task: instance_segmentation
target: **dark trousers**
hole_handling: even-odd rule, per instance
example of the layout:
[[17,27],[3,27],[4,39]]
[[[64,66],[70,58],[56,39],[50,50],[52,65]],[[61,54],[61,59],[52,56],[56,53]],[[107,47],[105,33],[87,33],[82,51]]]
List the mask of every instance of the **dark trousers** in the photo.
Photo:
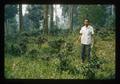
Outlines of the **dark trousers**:
[[89,45],[81,44],[81,54],[82,62],[84,62],[87,55],[88,58],[88,62],[90,59],[90,57],[91,45]]

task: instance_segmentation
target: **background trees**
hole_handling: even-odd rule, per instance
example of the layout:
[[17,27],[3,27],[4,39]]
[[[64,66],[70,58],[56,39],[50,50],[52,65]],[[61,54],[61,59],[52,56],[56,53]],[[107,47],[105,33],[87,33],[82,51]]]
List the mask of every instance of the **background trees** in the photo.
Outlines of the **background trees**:
[[48,5],[45,5],[44,8],[44,33],[48,34]]
[[22,5],[20,3],[19,8],[19,28],[21,33],[24,29],[23,28],[23,18],[22,9]]
[[[37,31],[40,30],[44,31],[44,33],[58,33],[60,32],[59,29],[63,30],[61,31],[67,30],[68,32],[70,31],[72,32],[77,30],[80,29],[81,26],[83,26],[83,20],[86,18],[88,18],[95,29],[99,29],[98,30],[103,28],[111,30],[115,30],[115,11],[114,13],[115,7],[112,5],[103,5],[98,4],[94,5],[58,5],[60,6],[58,10],[57,5],[27,5],[26,10],[26,12],[23,16],[22,11],[23,13],[22,5],[6,5],[5,8],[5,34],[9,34],[13,32],[17,32],[17,28],[19,32],[20,31],[31,31],[31,32],[35,30]],[[61,16],[58,16],[58,13],[63,13],[62,14]],[[60,11],[61,9],[61,12]]]
[[30,21],[31,26],[33,30],[42,28],[42,24],[43,20],[44,16],[43,18],[44,14],[44,10],[43,6],[39,5],[28,5],[27,9],[28,13],[28,17]]
[[106,19],[106,10],[104,6],[100,5],[82,5],[78,8],[80,9],[79,13],[80,11],[80,23],[83,23],[84,18],[89,18],[90,21],[93,25],[103,27],[105,23]]
[[[14,29],[14,30],[18,29],[16,28],[16,24],[15,15],[17,14],[18,10],[17,9],[17,5],[6,5],[5,8],[5,17],[4,15],[5,19],[5,35],[10,34],[12,32],[10,30]],[[14,27],[13,28],[13,26],[14,26]]]

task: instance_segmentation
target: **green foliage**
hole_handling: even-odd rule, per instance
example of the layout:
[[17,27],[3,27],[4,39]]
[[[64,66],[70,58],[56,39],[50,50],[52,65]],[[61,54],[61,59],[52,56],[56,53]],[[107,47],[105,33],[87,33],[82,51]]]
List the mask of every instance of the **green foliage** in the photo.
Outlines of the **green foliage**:
[[27,8],[28,13],[29,11],[28,15],[29,19],[33,22],[30,24],[33,24],[34,28],[37,29],[39,28],[41,24],[40,23],[41,20],[43,20],[43,6],[41,5],[29,5]]
[[81,72],[77,69],[79,68],[77,68],[72,65],[71,64],[72,60],[70,58],[72,57],[70,56],[74,54],[72,53],[73,49],[73,44],[71,42],[67,42],[67,44],[66,42],[64,46],[63,46],[58,54],[58,57],[60,61],[60,64],[58,65],[58,69],[60,72],[61,73],[65,71],[69,71],[69,74],[71,74],[75,75],[80,73]]
[[46,41],[47,43],[47,38],[43,37],[44,36],[39,36],[36,41],[36,45],[37,43],[40,48],[41,46],[41,45],[45,43]]
[[62,39],[55,39],[57,40],[49,41],[48,44],[51,48],[56,49],[54,50],[58,52],[55,53],[58,53],[59,52],[61,47],[65,41]]
[[15,56],[15,55],[18,56],[19,55],[20,56],[22,54],[26,53],[27,49],[27,48],[26,44],[22,43],[18,44],[12,44],[10,48],[9,49],[9,53]]
[[114,29],[115,25],[115,13],[114,15],[108,16],[105,26],[106,28],[107,26],[107,30],[111,30],[115,31],[115,27]]
[[37,37],[38,36],[43,34],[43,30],[35,30],[30,32],[29,32],[31,36]]
[[9,53],[15,56],[17,56],[21,54],[21,50],[20,46],[16,44],[12,44],[10,48],[9,49]]
[[91,23],[96,26],[102,26],[100,27],[104,26],[105,22],[105,18],[107,14],[106,14],[105,10],[106,12],[106,7],[105,9],[104,5],[80,5],[79,10],[80,8],[80,15],[79,13],[80,17],[79,15],[80,19],[80,23],[84,23],[83,22],[85,18],[89,18],[90,22]]
[[[17,5],[5,5],[5,21],[8,19],[12,18],[17,14],[18,10],[17,9]],[[12,11],[11,12],[11,10],[12,10]]]
[[[28,43],[28,37],[25,37],[25,36],[23,38],[20,39],[20,37],[17,38],[16,37],[13,37],[11,38],[12,40],[8,40],[8,41],[12,41],[13,43],[11,43],[9,44],[7,43],[5,44],[8,51],[8,53],[12,54],[12,55],[19,55],[20,56],[21,54],[25,54],[27,52],[27,43]],[[16,41],[16,40],[18,40]],[[16,38],[16,39],[15,39]],[[7,41],[7,40],[6,40]]]
[[23,37],[18,43],[22,51],[21,53],[23,54],[26,53],[27,49],[28,38],[27,37]]
[[30,33],[28,32],[23,31],[25,32],[21,32],[19,36],[22,37],[29,37],[30,35]]
[[[29,41],[28,43],[24,43],[25,41],[23,40],[22,42],[22,38],[17,41],[16,44],[11,44],[13,45],[12,49],[10,45],[10,48],[8,42],[9,41],[11,40],[7,40],[5,48],[7,45],[9,50],[10,49],[12,50],[8,53],[6,51],[5,54],[5,74],[6,78],[30,78],[39,79],[37,78],[43,79],[47,79],[51,78],[56,79],[97,79],[114,79],[115,75],[115,65],[113,61],[114,57],[113,53],[110,52],[114,52],[114,49],[106,50],[108,51],[104,52],[108,47],[104,45],[109,44],[114,46],[109,41],[102,41],[105,42],[106,43],[102,43],[102,42],[101,38],[98,38],[98,36],[96,36],[97,44],[96,42],[95,47],[92,48],[92,57],[90,61],[88,63],[86,60],[84,64],[81,63],[79,49],[80,51],[80,47],[77,45],[79,44],[75,45],[74,44],[73,38],[77,37],[77,34],[73,35],[72,34],[66,39],[65,39],[58,37],[53,36],[48,38],[48,44],[47,42],[42,44],[40,50],[39,48],[35,42],[36,40],[32,40],[33,37],[35,39],[35,37],[27,36],[23,36],[23,39],[27,39],[25,38],[27,37]],[[27,49],[23,55],[22,52],[23,51],[24,51],[19,43],[27,44]],[[54,50],[58,50],[59,47],[59,51],[54,52]],[[40,37],[39,35],[36,39]],[[11,56],[12,55],[13,55],[12,58],[10,58]],[[13,53],[11,54],[10,53],[11,51]],[[14,64],[14,68],[12,68],[13,66]],[[113,38],[113,37],[114,36],[110,37]],[[108,52],[109,54],[106,53]],[[50,43],[51,41],[51,45]],[[58,45],[57,43],[58,41]]]
[[25,14],[23,17],[23,22],[24,30],[28,32],[29,30],[30,32],[31,25],[28,24],[31,24],[29,19],[28,14]]
[[38,50],[34,49],[33,49],[27,53],[30,55],[27,55],[31,58],[37,58],[37,57],[39,54]]
[[110,31],[106,30],[108,29],[102,28],[98,31],[97,32],[96,34],[104,41],[108,41],[112,40],[111,35],[114,34],[112,30],[108,30]]
[[4,33],[9,33],[10,36],[11,34],[11,36],[15,34],[16,32],[17,34],[17,25],[18,27],[16,19],[14,16],[13,18],[9,19],[7,23],[7,24],[9,27],[5,29],[9,31],[10,32],[6,32]]
[[103,60],[105,59],[101,59],[95,56],[93,56],[91,60],[86,64],[81,66],[81,71],[85,78],[88,79],[95,79],[96,77],[96,73],[99,72],[97,71],[101,69],[101,65],[105,62]]

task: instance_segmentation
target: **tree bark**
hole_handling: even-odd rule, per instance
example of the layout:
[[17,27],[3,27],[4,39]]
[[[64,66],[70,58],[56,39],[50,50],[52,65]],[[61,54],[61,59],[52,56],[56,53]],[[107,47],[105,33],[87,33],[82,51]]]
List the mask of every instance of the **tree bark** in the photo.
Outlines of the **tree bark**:
[[7,20],[5,23],[5,37],[7,34]]
[[48,5],[45,5],[44,16],[44,33],[48,34]]
[[73,29],[73,5],[70,5],[69,10],[69,31],[70,33]]
[[57,26],[58,22],[57,24],[57,9],[55,4],[55,23],[56,21],[55,25]]
[[19,27],[21,33],[23,30],[23,22],[22,9],[22,5],[20,3],[19,8]]
[[114,15],[114,5],[112,5],[111,13],[112,12],[111,14]]
[[53,5],[50,6],[51,10],[50,18],[51,16],[50,21],[50,31],[53,27],[53,13],[54,9],[53,11]]

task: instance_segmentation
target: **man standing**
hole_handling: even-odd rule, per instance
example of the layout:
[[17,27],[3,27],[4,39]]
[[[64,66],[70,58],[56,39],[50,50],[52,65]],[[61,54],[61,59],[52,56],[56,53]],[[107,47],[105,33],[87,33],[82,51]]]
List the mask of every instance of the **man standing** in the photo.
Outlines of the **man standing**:
[[93,27],[89,24],[89,20],[87,19],[84,20],[84,25],[81,29],[79,33],[80,33],[80,35],[79,40],[81,37],[81,53],[82,63],[84,63],[85,59],[86,54],[88,56],[88,60],[90,60],[90,54],[92,41],[92,37],[94,33]]

